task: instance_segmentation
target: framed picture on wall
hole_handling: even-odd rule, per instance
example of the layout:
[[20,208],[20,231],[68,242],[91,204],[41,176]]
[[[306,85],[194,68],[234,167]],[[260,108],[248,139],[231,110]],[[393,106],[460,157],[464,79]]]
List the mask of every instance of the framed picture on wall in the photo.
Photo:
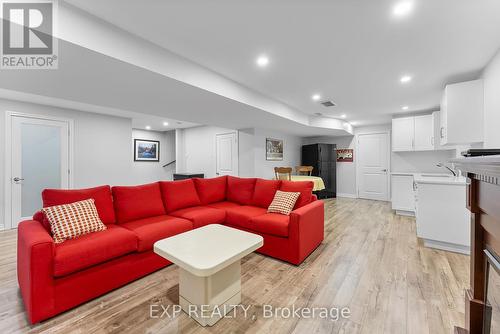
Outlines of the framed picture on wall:
[[266,160],[273,161],[282,161],[283,159],[283,140],[278,139],[266,138]]
[[139,139],[134,139],[134,161],[146,161],[159,162],[160,143],[159,141]]

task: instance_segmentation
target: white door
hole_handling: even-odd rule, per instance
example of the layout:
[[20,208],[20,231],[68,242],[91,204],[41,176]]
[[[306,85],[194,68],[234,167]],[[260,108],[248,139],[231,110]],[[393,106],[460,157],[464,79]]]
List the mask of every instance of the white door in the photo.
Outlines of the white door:
[[44,188],[69,188],[69,122],[17,116],[12,115],[10,119],[11,123],[10,138],[10,169],[7,170],[11,196],[10,206],[11,228],[16,228],[20,221],[31,218],[35,212],[42,207],[41,193]]
[[388,177],[389,173],[388,169],[388,144],[389,138],[388,133],[378,133],[376,134],[362,134],[358,136],[358,165],[359,169],[358,178],[358,195],[360,198],[388,201]]
[[234,133],[218,134],[216,136],[216,175],[220,176],[225,175],[238,176],[238,143],[237,132],[232,132]]
[[413,151],[414,147],[414,117],[407,117],[403,118],[396,118],[392,120],[392,151]]
[[434,118],[433,113],[429,115],[414,116],[415,131],[414,146],[415,151],[434,150]]

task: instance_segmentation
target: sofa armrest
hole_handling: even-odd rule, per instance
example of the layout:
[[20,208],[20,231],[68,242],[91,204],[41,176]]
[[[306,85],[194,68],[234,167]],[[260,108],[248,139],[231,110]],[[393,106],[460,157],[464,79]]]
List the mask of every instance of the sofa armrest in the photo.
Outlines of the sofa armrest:
[[18,280],[28,317],[31,323],[35,323],[45,318],[47,314],[51,314],[55,308],[53,271],[54,245],[53,239],[40,222],[33,220],[20,222],[18,227],[17,262],[17,270]]
[[324,202],[320,200],[316,200],[302,207],[295,210],[290,213],[290,237],[298,243],[297,264],[299,264],[319,245],[324,238]]

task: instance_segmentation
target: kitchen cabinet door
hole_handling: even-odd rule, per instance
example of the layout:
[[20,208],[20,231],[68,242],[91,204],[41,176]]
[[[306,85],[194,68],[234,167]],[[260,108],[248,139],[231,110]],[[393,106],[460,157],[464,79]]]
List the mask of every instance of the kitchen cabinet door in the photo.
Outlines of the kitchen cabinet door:
[[398,118],[392,119],[392,151],[414,151],[414,117],[406,117],[404,118]]
[[430,115],[414,116],[414,125],[415,129],[414,134],[414,150],[419,151],[434,150],[434,121],[433,116],[431,113]]

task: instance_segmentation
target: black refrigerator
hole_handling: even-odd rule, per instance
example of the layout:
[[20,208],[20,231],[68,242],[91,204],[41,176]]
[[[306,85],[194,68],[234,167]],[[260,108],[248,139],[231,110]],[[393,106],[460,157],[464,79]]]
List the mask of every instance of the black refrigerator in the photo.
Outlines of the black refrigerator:
[[319,198],[332,198],[336,197],[336,155],[336,144],[311,144],[311,145],[302,145],[302,166],[313,166],[312,176],[318,176],[322,178],[325,185],[325,189],[317,192],[315,192]]

